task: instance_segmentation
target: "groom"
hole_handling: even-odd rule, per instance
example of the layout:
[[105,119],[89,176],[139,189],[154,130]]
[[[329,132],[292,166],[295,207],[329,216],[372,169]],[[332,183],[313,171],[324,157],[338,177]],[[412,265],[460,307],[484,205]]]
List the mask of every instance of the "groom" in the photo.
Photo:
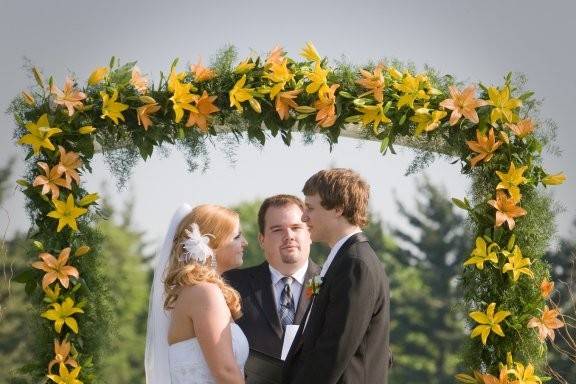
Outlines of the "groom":
[[389,346],[390,308],[388,279],[382,265],[361,229],[367,222],[367,212],[370,186],[354,171],[347,169],[332,169],[320,171],[307,180],[304,186],[305,208],[302,219],[309,227],[312,241],[323,243],[330,247],[331,251],[321,271],[322,285],[316,293],[303,323],[300,327],[284,364],[282,384],[330,384],[343,383],[364,384],[387,383],[390,358]]

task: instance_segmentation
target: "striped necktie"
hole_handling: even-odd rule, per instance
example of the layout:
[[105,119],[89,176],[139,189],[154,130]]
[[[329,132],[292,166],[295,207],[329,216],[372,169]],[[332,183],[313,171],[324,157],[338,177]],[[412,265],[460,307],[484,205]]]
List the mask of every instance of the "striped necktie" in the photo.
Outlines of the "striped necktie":
[[280,280],[284,283],[284,287],[281,293],[280,298],[280,311],[279,315],[280,319],[283,329],[285,329],[286,325],[293,324],[295,313],[294,302],[291,290],[292,277],[284,277]]

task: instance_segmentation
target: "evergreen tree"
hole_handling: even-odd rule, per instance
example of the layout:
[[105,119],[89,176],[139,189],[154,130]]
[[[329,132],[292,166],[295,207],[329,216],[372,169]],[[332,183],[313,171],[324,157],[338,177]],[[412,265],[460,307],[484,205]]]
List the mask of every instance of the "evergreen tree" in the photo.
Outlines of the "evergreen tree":
[[470,236],[466,233],[464,218],[456,213],[453,205],[443,189],[432,184],[425,178],[418,183],[420,194],[414,211],[407,209],[403,202],[397,201],[400,214],[407,220],[410,226],[409,231],[398,228],[392,229],[392,235],[399,242],[399,247],[390,250],[391,258],[384,260],[387,267],[391,283],[391,340],[395,363],[392,372],[391,382],[409,382],[444,383],[453,382],[459,360],[458,353],[465,336],[463,317],[457,305],[461,299],[458,293],[458,277],[461,271],[462,260],[470,250]]

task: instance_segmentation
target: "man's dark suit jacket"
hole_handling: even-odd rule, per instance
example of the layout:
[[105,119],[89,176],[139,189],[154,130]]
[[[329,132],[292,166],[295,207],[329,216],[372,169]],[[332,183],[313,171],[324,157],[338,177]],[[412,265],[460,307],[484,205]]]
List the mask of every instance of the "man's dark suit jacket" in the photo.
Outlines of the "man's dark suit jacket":
[[[265,262],[257,266],[245,269],[238,269],[229,271],[224,274],[225,280],[240,293],[243,316],[236,321],[247,337],[250,348],[279,359],[281,355],[283,340],[283,331],[277,311],[272,284],[271,274],[268,263]],[[300,324],[311,300],[305,293],[306,284],[309,279],[320,273],[320,268],[310,259],[305,275],[302,289],[295,315],[294,324]]]
[[334,384],[338,383],[357,384],[386,384],[390,360],[389,343],[389,312],[390,308],[389,295],[389,282],[383,267],[363,233],[359,233],[350,237],[341,247],[324,277],[320,292],[314,297],[307,325],[302,333],[302,325],[299,330],[284,364],[282,384]]

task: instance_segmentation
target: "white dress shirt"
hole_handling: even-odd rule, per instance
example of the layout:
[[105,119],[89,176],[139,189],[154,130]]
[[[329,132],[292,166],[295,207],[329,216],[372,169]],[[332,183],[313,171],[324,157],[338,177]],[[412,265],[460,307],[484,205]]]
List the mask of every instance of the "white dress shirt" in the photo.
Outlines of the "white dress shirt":
[[322,267],[320,274],[321,277],[324,277],[335,257],[337,253],[345,242],[352,236],[362,231],[358,230],[357,231],[344,236],[344,237],[340,238],[332,248],[327,258]]
[[[304,279],[306,272],[308,268],[308,261],[306,261],[305,265],[304,265],[289,277],[292,277],[293,279],[290,287],[294,303],[294,311],[297,308],[301,293],[304,283]],[[269,266],[270,271],[277,313],[280,311],[280,299],[282,291],[284,288],[284,284],[281,279],[286,276],[274,268],[270,264]]]

